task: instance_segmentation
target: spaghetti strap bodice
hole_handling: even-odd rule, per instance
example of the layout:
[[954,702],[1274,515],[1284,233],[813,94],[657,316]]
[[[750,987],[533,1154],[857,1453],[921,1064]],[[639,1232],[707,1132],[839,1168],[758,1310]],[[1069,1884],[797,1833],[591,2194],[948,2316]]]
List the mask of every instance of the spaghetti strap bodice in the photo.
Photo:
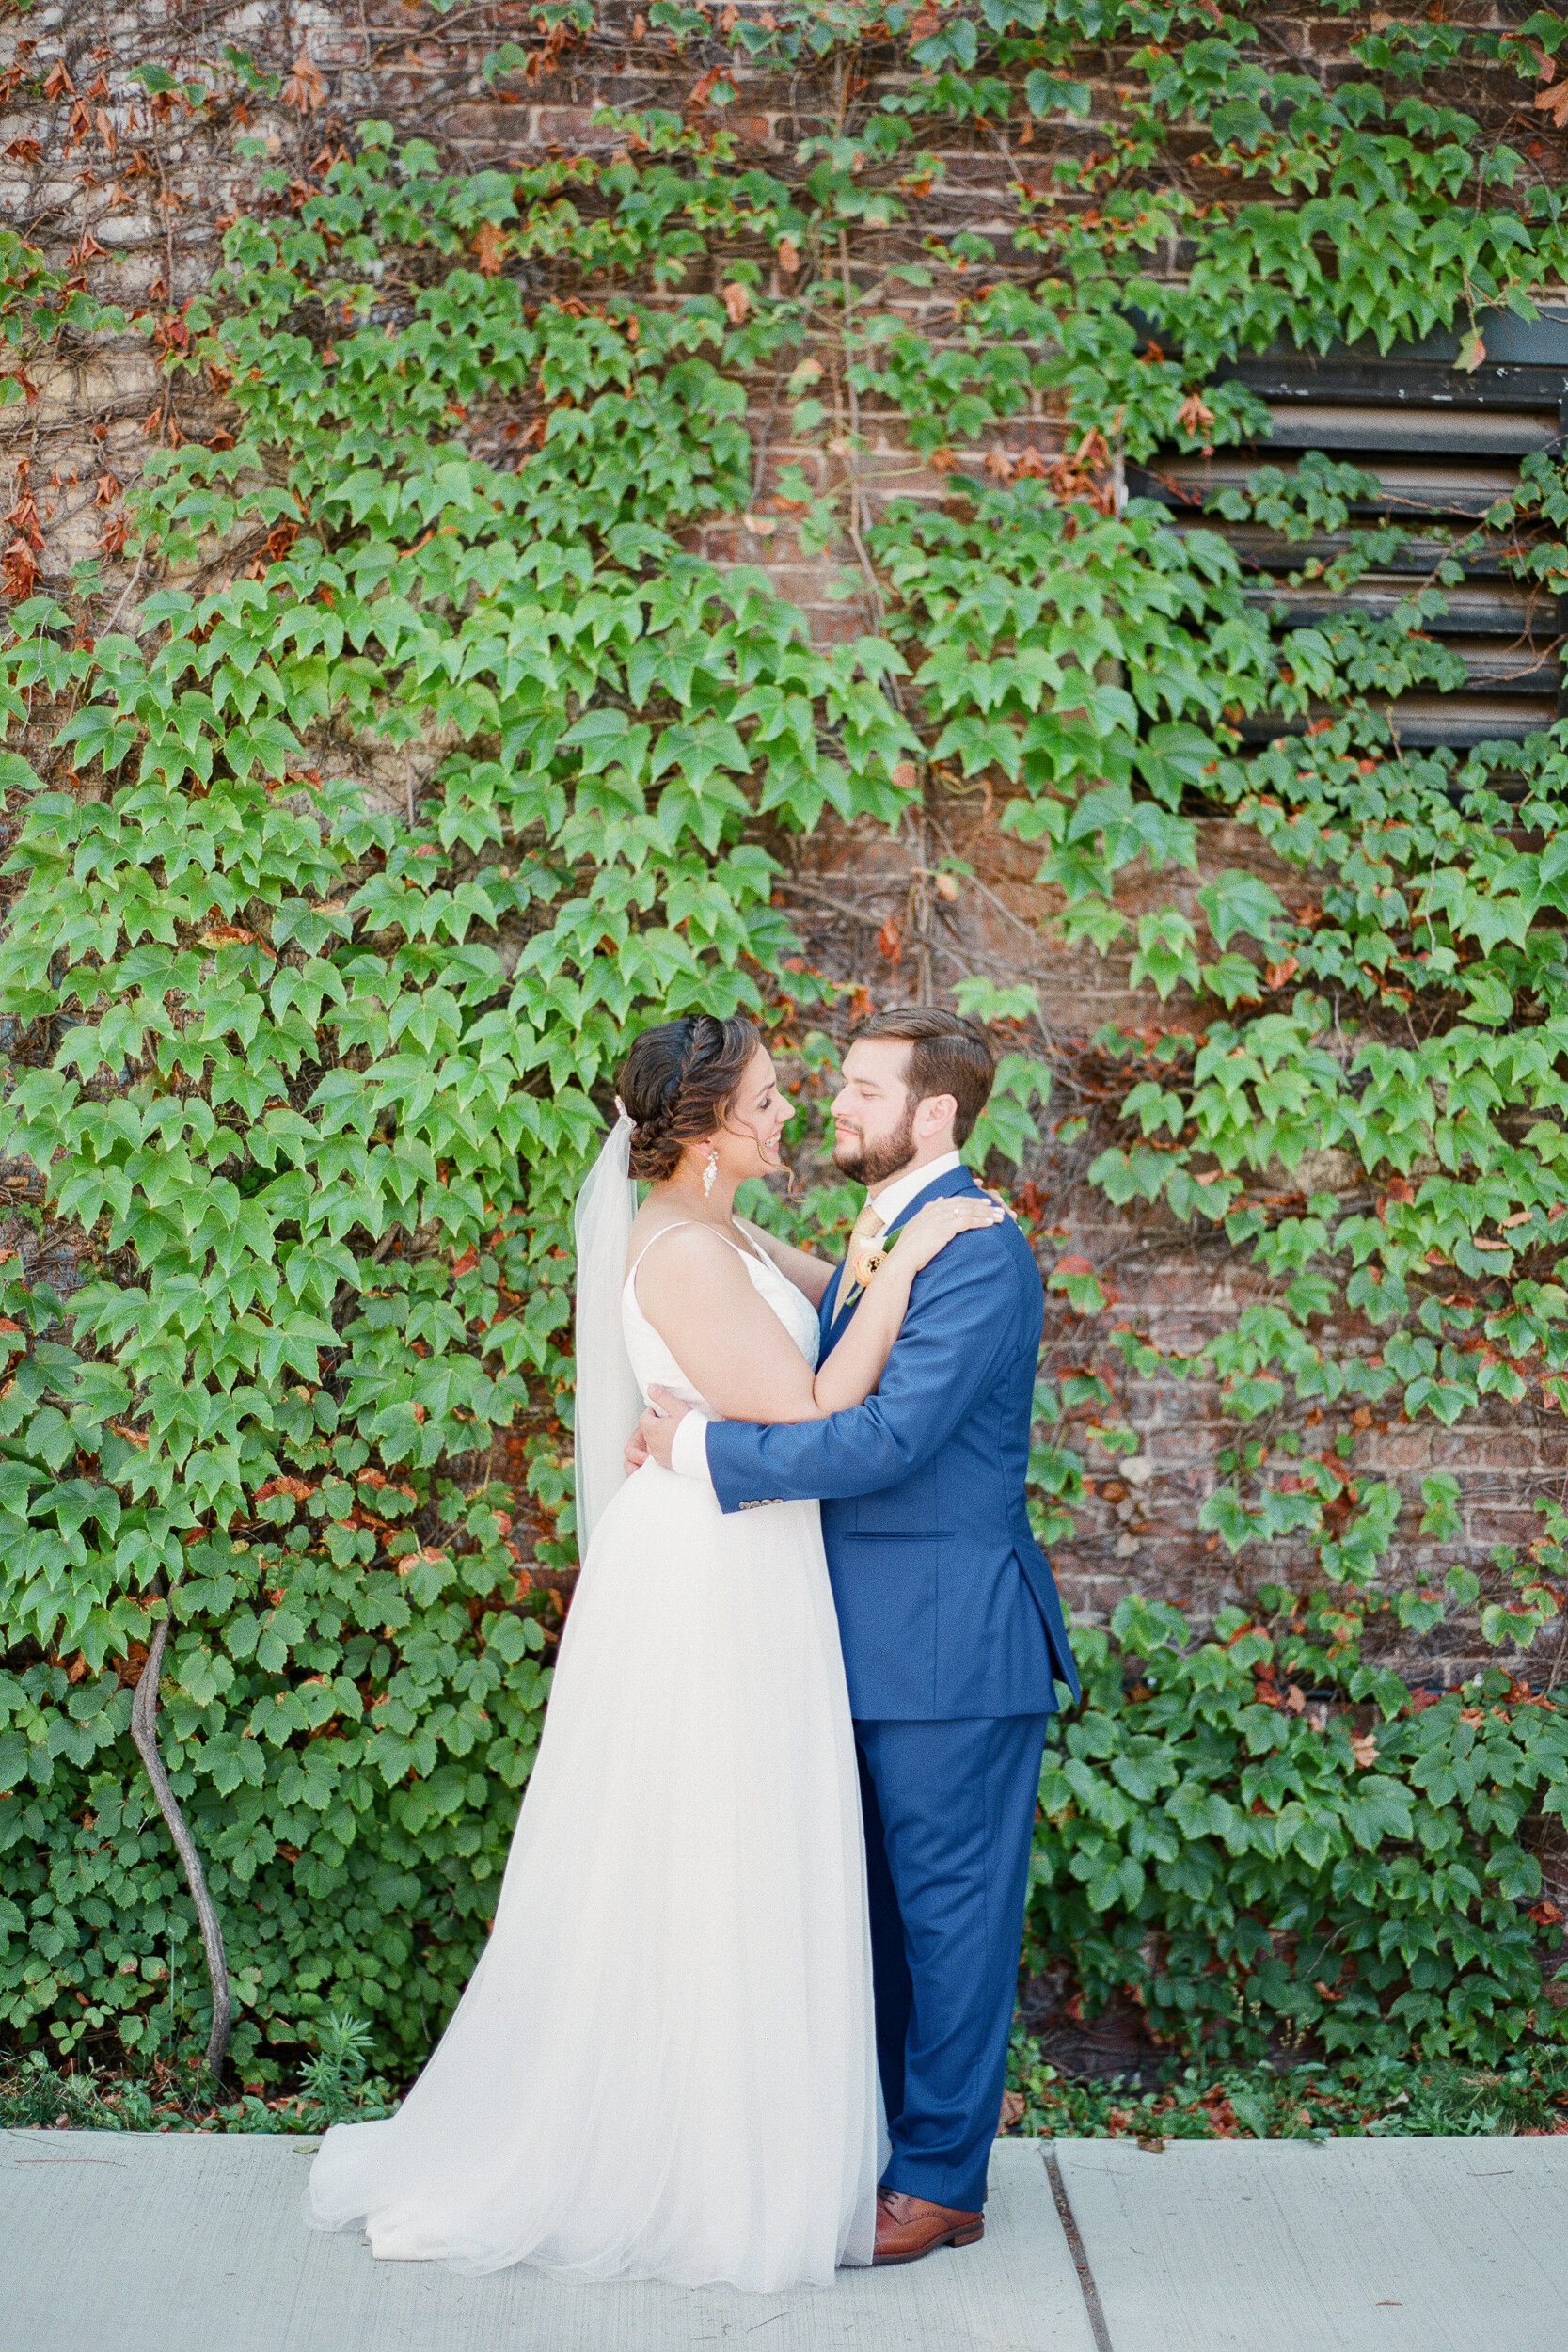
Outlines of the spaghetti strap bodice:
[[[718,1418],[683,1372],[666,1343],[641,1309],[636,1291],[636,1276],[643,1258],[664,1234],[697,1220],[678,1220],[661,1228],[648,1239],[628,1270],[623,1298],[623,1327],[628,1358],[644,1399],[656,1383]],[[740,1254],[755,1287],[814,1370],[817,1359],[819,1330],[816,1311],[765,1255],[748,1244],[710,1228],[719,1239]]]

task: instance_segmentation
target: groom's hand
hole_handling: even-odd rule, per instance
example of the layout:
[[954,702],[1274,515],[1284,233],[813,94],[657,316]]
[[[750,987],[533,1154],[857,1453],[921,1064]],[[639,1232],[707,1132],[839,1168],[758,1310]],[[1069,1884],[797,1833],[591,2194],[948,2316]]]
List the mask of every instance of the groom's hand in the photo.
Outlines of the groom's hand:
[[671,1468],[675,1431],[690,1407],[667,1390],[656,1385],[649,1390],[651,1404],[640,1422],[632,1442],[641,1441],[645,1449],[644,1458],[652,1458],[667,1469]]

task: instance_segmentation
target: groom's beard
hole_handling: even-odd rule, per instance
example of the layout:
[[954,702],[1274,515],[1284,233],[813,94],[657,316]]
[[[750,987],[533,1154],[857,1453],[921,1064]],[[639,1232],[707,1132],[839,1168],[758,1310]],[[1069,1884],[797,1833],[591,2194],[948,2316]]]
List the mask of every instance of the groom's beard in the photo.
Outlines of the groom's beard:
[[887,1182],[906,1169],[916,1154],[912,1125],[914,1104],[910,1103],[903,1124],[894,1135],[872,1141],[858,1131],[839,1125],[832,1157],[834,1165],[842,1173],[868,1185]]

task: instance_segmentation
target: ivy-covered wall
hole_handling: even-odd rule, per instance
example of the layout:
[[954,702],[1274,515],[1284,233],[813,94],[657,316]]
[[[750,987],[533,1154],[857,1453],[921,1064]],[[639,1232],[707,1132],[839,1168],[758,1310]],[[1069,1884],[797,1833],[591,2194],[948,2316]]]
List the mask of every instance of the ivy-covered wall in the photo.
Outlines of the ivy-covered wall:
[[[1042,1375],[1036,1507],[1081,1617],[1117,1615],[1100,1703],[1071,1730],[1042,1844],[1041,1935],[1081,1949],[1086,1985],[1163,1979],[1164,2013],[1496,2049],[1535,2021],[1568,1756],[1548,1683],[1560,1642],[1568,1292],[1561,1283],[1568,766],[1552,734],[1456,755],[1401,744],[1386,698],[1455,675],[1429,625],[1464,553],[1457,541],[1388,611],[1279,628],[1226,539],[1126,493],[1128,467],[1255,433],[1259,404],[1222,370],[1248,351],[1458,331],[1462,362],[1492,314],[1561,293],[1558,18],[1021,0],[626,8],[210,11],[13,10],[5,131],[18,228],[0,238],[8,453],[6,1050],[0,1600],[6,2011],[16,2031],[156,2056],[201,2016],[188,1901],[126,1740],[131,1694],[167,1612],[162,1736],[230,1934],[245,2068],[293,2047],[340,1984],[411,2059],[467,1973],[532,1748],[571,1572],[568,1205],[626,1035],[651,1006],[754,1009],[800,1093],[800,1165],[816,1176],[832,1044],[870,997],[941,993],[995,1025],[1004,1076],[977,1149],[1014,1181],[1055,1309]],[[1310,459],[1227,492],[1228,518],[1337,537],[1331,589],[1388,563],[1391,532],[1360,478]],[[1507,505],[1521,573],[1554,593],[1568,573],[1559,464],[1544,454]],[[758,1211],[832,1240],[852,1203],[823,1182]],[[1508,1668],[1430,1713],[1388,1662],[1435,1686],[1500,1650]],[[1510,1725],[1482,1800],[1470,1756],[1489,1719]],[[1204,1642],[1146,1597],[1189,1604]]]

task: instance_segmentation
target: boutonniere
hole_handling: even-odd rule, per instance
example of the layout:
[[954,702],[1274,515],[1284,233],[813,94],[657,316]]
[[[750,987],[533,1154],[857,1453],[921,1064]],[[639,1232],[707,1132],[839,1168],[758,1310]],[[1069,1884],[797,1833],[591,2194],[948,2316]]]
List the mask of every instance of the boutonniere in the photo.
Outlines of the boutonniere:
[[845,1291],[846,1301],[867,1287],[887,1258],[901,1230],[895,1226],[880,1235],[875,1245],[864,1247],[853,1256],[848,1264],[849,1279]]

